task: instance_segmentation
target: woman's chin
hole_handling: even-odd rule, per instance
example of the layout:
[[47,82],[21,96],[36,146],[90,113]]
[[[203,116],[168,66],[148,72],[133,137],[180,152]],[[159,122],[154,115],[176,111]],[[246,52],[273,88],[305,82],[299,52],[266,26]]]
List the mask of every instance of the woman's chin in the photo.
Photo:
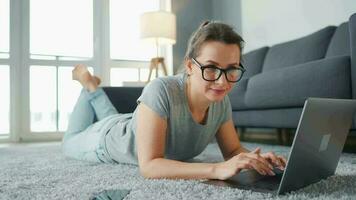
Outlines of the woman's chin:
[[207,95],[208,99],[212,102],[217,102],[222,101],[225,97],[226,96],[225,92],[221,93],[217,93],[214,92],[210,93]]

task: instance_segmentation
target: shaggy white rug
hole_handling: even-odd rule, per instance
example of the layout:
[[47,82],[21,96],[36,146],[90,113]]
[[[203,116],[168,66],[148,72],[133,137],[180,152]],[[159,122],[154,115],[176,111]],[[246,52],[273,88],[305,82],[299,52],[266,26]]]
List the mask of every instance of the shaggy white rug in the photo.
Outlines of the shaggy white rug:
[[[116,189],[127,189],[131,191],[124,199],[240,199],[332,199],[356,199],[356,154],[342,154],[339,164],[337,168],[336,175],[320,182],[309,186],[300,190],[281,196],[274,196],[270,194],[266,194],[231,188],[214,186],[201,183],[203,180],[148,180],[141,177],[136,166],[119,164],[101,164],[91,163],[65,158],[61,152],[59,143],[55,143],[51,145],[41,146],[16,146],[0,148],[0,199],[88,199],[103,190]],[[204,152],[195,159],[196,161],[213,162],[221,161],[222,158],[216,144],[211,144]],[[289,147],[266,145],[247,143],[243,143],[247,148],[252,149],[258,146],[262,147],[263,152],[271,150],[286,156],[289,151]]]

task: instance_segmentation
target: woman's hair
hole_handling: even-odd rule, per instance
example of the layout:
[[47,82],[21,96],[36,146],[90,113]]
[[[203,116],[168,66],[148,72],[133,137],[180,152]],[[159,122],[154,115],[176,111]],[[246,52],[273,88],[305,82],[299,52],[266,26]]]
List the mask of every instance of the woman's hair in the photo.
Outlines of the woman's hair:
[[216,41],[221,42],[227,44],[236,44],[240,49],[240,53],[242,50],[244,41],[241,36],[234,31],[232,27],[226,24],[218,22],[216,22],[204,21],[199,27],[190,37],[188,45],[185,56],[185,59],[189,59],[198,57],[202,45],[206,42],[212,41]]

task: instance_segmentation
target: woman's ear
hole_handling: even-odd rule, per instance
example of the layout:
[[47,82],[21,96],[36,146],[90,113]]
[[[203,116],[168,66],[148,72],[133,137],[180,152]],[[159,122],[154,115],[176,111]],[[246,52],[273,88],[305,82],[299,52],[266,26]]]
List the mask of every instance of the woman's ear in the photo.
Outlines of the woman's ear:
[[187,74],[190,75],[192,74],[192,70],[193,64],[191,60],[191,59],[186,58],[184,62],[185,68]]

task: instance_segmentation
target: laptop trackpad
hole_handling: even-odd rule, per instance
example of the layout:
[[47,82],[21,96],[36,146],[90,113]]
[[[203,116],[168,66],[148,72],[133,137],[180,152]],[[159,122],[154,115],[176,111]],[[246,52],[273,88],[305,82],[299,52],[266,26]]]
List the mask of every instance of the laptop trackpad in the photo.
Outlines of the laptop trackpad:
[[226,186],[236,188],[251,190],[261,192],[269,192],[277,190],[283,174],[283,171],[276,169],[273,171],[277,174],[274,176],[264,176],[259,174],[259,173],[254,170],[247,170],[240,173],[234,176],[229,179],[224,181],[216,180],[210,180],[203,182],[203,183],[215,185],[220,186]]

